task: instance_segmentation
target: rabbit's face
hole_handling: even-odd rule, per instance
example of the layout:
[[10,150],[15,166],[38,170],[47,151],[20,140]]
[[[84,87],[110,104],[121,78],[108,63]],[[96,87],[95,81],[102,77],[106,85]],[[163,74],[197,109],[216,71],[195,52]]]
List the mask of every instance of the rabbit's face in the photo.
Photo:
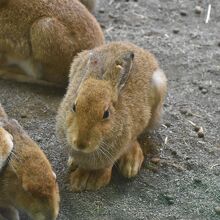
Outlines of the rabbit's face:
[[[58,186],[55,180],[50,179],[51,182],[47,185],[47,191],[42,191],[41,187],[36,185],[42,185],[42,183],[32,183],[32,181],[28,181],[28,179],[22,178],[24,179],[22,183],[22,192],[19,197],[19,206],[26,211],[29,216],[34,220],[54,220],[57,218],[59,210],[59,202],[60,200]],[[44,181],[50,181],[48,180],[44,179],[46,180]]]
[[115,137],[122,129],[123,124],[122,120],[125,120],[125,115],[121,116],[116,113],[115,107],[118,103],[117,101],[129,77],[133,62],[134,56],[134,52],[128,51],[120,57],[106,70],[102,73],[103,68],[102,61],[99,57],[99,54],[94,53],[90,53],[90,58],[87,66],[88,72],[88,76],[82,84],[77,92],[76,98],[73,102],[71,107],[72,111],[68,114],[66,123],[67,127],[67,140],[72,149],[73,150],[85,153],[91,153],[99,149],[101,150],[102,146],[106,145],[106,141],[112,143]]
[[113,106],[114,98],[112,94],[112,89],[110,83],[107,81],[102,80],[98,80],[90,78],[85,81],[81,89],[80,89],[76,99],[72,106],[72,111],[69,115],[67,121],[68,130],[67,135],[67,139],[69,143],[73,150],[80,151],[86,153],[90,153],[98,149],[102,142],[106,137],[106,136],[110,135],[114,126],[114,116],[115,110]]

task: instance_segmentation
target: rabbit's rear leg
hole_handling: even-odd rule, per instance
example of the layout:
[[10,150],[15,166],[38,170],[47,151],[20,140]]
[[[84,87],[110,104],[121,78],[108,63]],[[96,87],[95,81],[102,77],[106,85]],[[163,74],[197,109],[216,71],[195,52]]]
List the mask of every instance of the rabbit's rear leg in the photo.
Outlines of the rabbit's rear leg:
[[73,33],[70,32],[67,27],[63,25],[60,21],[55,18],[49,17],[43,17],[38,20],[34,22],[31,28],[30,33],[30,40],[32,48],[32,53],[34,60],[41,63],[43,66],[43,72],[42,79],[48,81],[58,83],[60,84],[67,81],[69,68],[70,64],[75,53],[80,50],[80,45],[74,44],[73,39],[74,38]]
[[112,167],[109,167],[111,168],[107,168],[98,170],[86,170],[79,168],[78,168],[73,172],[70,175],[70,185],[71,183],[70,189],[75,192],[78,192],[86,190],[97,190],[106,185],[110,182],[112,170]]
[[59,85],[49,82],[38,79],[36,79],[28,75],[24,74],[21,70],[17,68],[7,67],[1,67],[0,70],[0,78],[6,80],[14,80],[18,82],[29,83],[44,85],[50,86],[59,86]]
[[143,162],[144,158],[144,156],[141,148],[138,142],[137,141],[133,143],[133,144],[129,149],[119,160],[119,168],[123,176],[127,177],[128,178],[134,177],[139,171]]
[[154,102],[151,111],[151,118],[148,124],[148,129],[151,129],[157,126],[160,122],[163,104],[167,89],[167,79],[163,71],[164,70],[158,69],[154,71],[152,78],[152,85],[154,97],[153,98]]

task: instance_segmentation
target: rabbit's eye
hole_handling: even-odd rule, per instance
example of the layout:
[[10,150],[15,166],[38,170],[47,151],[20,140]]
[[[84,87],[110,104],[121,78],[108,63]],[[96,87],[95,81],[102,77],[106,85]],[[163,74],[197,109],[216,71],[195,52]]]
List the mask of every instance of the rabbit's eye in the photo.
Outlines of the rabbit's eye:
[[76,104],[73,104],[72,111],[75,112],[76,112]]
[[109,118],[110,113],[109,110],[106,110],[103,115],[103,119],[105,119]]

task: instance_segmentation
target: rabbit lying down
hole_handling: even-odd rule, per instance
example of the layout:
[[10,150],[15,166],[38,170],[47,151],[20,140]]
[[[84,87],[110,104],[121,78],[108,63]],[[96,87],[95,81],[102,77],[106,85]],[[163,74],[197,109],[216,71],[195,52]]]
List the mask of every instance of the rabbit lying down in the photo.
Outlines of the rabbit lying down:
[[117,162],[122,175],[129,178],[134,177],[139,171],[144,159],[143,151],[137,140],[140,134],[152,128],[159,123],[164,99],[166,92],[167,82],[166,77],[160,68],[154,56],[148,52],[130,43],[117,42],[113,42],[94,49],[80,53],[73,61],[70,72],[68,90],[59,108],[57,118],[57,134],[66,141],[69,146],[70,151],[69,166],[72,171],[70,176],[71,188],[74,191],[95,190],[108,184],[111,178],[112,166]]
[[52,169],[50,164],[45,155],[35,142],[34,143],[21,127],[16,120],[10,119],[9,120],[0,104],[0,219],[13,220],[19,220],[18,209],[22,210],[28,214],[33,220],[55,220],[58,214],[59,208],[59,197],[58,186],[56,180],[56,176]]
[[[45,84],[51,84],[59,86],[63,86],[67,83],[70,64],[74,56],[79,52],[86,49],[91,49],[104,43],[104,36],[100,26],[93,15],[77,0],[67,0],[63,1],[57,0],[50,1],[40,0],[0,0],[0,78],[17,80],[18,81]],[[14,68],[16,65],[22,72]]]

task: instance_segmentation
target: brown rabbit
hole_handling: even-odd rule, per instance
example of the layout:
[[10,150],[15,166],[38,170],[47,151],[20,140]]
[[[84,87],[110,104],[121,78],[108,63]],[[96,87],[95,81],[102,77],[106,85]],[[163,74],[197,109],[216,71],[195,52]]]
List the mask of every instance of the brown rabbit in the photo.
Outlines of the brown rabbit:
[[[63,87],[68,80],[68,73],[72,59],[79,52],[86,49],[91,49],[104,43],[104,37],[100,26],[93,15],[77,0],[55,0],[51,1],[39,0],[0,0],[0,78],[9,79],[13,79],[19,81],[39,83],[54,84]],[[11,69],[16,65],[21,71],[17,69]]]
[[96,4],[96,0],[80,0],[81,3],[85,5],[90,12],[93,12],[95,8]]
[[[4,159],[4,167],[0,167],[0,219],[14,220],[18,220],[19,217],[17,209],[23,209],[33,220],[55,220],[58,214],[59,208],[59,196],[58,187],[55,174],[52,170],[51,165],[42,151],[30,138],[21,127],[16,120],[8,119],[2,107],[0,105],[0,154],[3,152],[1,148],[8,148],[9,155],[6,161]],[[7,145],[5,140],[7,140]]]
[[138,136],[143,132],[145,128],[149,129],[158,123],[161,114],[162,106],[166,91],[166,78],[153,55],[146,51],[130,43],[114,42],[88,51],[81,52],[74,60],[71,67],[68,89],[59,109],[57,119],[57,131],[60,136],[65,138],[70,148],[70,155],[69,164],[73,170],[71,174],[71,187],[73,191],[91,190],[95,190],[109,183],[113,164],[118,161],[120,171],[124,176],[129,178],[135,176],[138,172],[142,164],[144,158],[142,150],[137,140]]

